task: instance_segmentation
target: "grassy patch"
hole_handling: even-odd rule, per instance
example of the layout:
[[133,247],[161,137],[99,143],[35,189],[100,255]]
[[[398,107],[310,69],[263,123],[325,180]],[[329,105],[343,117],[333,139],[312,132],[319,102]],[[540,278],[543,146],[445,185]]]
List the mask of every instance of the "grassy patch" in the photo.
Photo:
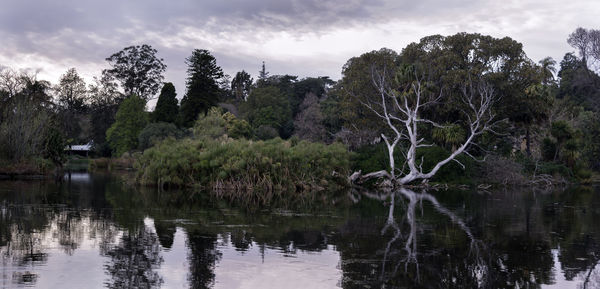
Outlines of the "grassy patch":
[[225,137],[216,140],[207,138],[177,140],[169,139],[145,151],[135,164],[138,170],[136,179],[138,183],[148,185],[208,188],[224,197],[232,199],[251,199],[258,203],[269,203],[275,198],[292,196],[315,197],[312,193],[324,191],[333,192],[347,186],[347,176],[350,170],[350,154],[343,145],[338,144],[328,145],[303,141],[294,143],[277,138],[265,141],[251,141],[243,139],[233,140]]

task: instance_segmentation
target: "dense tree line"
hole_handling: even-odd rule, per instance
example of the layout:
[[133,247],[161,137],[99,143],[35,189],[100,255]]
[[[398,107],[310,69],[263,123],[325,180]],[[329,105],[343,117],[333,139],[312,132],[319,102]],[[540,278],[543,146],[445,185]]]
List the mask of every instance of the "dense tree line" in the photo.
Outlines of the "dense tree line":
[[[342,142],[351,150],[361,151],[382,142],[381,134],[390,130],[366,103],[379,96],[372,72],[385,69],[394,91],[407,94],[414,93],[401,79],[418,79],[425,93],[432,94],[432,105],[423,106],[419,116],[431,125],[419,124],[420,138],[449,153],[456,151],[469,134],[469,116],[465,113],[464,95],[468,89],[466,83],[488,83],[497,99],[489,110],[498,122],[493,129],[482,134],[477,146],[469,149],[474,158],[490,153],[514,159],[524,159],[526,166],[537,160],[563,166],[575,173],[585,175],[588,169],[600,170],[600,113],[599,109],[600,85],[599,67],[600,59],[600,39],[598,30],[578,28],[566,40],[577,52],[567,52],[559,64],[550,57],[535,61],[527,57],[520,43],[508,37],[499,38],[478,34],[460,33],[450,36],[432,35],[410,44],[399,52],[384,48],[353,57],[342,67],[342,77],[338,82],[322,76],[302,78],[291,75],[271,75],[263,61],[255,81],[245,70],[238,71],[231,80],[219,66],[215,57],[208,50],[195,49],[185,61],[188,67],[186,85],[180,102],[172,82],[163,83],[166,66],[150,45],[127,47],[106,59],[110,68],[106,69],[90,84],[86,84],[75,68],[68,69],[56,85],[37,79],[34,75],[5,68],[0,71],[0,128],[3,159],[19,160],[37,156],[51,155],[52,147],[93,142],[96,155],[105,156],[146,149],[164,138],[180,138],[192,135],[192,128],[199,129],[196,120],[207,115],[213,107],[219,107],[233,125],[230,137],[251,139],[296,138],[325,143]],[[154,112],[147,112],[145,104],[159,92]]]

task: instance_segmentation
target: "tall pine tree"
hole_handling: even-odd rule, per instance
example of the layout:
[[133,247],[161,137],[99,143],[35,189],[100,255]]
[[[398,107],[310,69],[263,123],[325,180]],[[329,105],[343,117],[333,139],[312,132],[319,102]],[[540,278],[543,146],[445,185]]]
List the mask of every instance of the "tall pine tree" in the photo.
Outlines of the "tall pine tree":
[[219,101],[220,89],[218,84],[220,79],[224,76],[222,69],[216,63],[216,59],[212,56],[208,50],[200,49],[195,49],[190,57],[186,59],[188,77],[186,83],[186,95],[182,98],[180,111],[182,124],[185,126],[190,127],[196,119],[200,113],[205,114],[211,107],[216,105]]
[[176,93],[175,88],[173,84],[167,81],[164,85],[159,96],[154,112],[152,114],[152,122],[160,122],[175,123],[179,108],[178,105],[178,101],[176,98]]

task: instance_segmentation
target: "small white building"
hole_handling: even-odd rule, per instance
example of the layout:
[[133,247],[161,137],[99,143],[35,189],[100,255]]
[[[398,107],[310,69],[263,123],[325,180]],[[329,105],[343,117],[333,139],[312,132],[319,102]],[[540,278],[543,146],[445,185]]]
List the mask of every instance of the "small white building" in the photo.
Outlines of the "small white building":
[[93,141],[91,141],[86,144],[80,145],[71,145],[66,147],[65,150],[66,152],[67,150],[69,154],[74,154],[88,156],[93,147]]

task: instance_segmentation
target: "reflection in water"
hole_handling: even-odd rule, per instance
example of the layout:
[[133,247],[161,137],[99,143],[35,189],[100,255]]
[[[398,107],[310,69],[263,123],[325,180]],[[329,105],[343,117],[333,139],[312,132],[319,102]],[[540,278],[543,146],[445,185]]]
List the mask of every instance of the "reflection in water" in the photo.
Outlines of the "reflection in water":
[[190,284],[190,288],[208,288],[213,284],[215,276],[214,273],[215,263],[220,259],[220,252],[216,251],[217,236],[196,231],[188,231],[188,243],[189,251],[188,260],[190,267],[188,277]]
[[552,192],[501,191],[485,194],[455,191],[441,192],[416,192],[404,189],[393,192],[355,194],[356,203],[328,208],[313,208],[302,211],[267,210],[249,210],[211,199],[194,199],[184,192],[157,193],[149,190],[133,191],[110,176],[90,175],[86,177],[76,177],[60,185],[42,182],[0,182],[0,287],[79,288],[212,288],[282,288],[330,288],[337,285],[346,288],[600,288],[600,229],[597,224],[600,214],[600,194],[595,189],[585,188]]
[[[379,279],[377,283],[383,288],[393,286],[395,280],[408,278],[412,279],[412,283],[424,285],[433,280],[437,283],[455,286],[466,286],[479,288],[486,287],[489,268],[480,255],[481,253],[482,242],[476,239],[470,229],[461,218],[446,208],[432,195],[424,191],[417,193],[404,187],[397,190],[379,193],[362,192],[360,196],[389,203],[389,207],[386,221],[380,233],[384,237],[391,233],[384,250]],[[426,278],[421,278],[418,244],[419,227],[417,210],[420,210],[423,217],[423,202],[427,202],[440,214],[446,217],[467,236],[468,249],[467,256],[463,263],[466,267],[466,274],[460,272],[460,276],[455,276],[458,266],[449,272],[441,268],[435,268],[426,262]],[[436,254],[437,250],[431,250],[424,260],[435,258],[444,258]],[[403,208],[404,214],[396,218],[396,207],[399,203]],[[437,276],[440,280],[432,279]],[[355,196],[354,200],[358,200]]]
[[106,285],[110,288],[159,288],[162,282],[162,277],[154,270],[159,267],[162,262],[162,258],[160,254],[160,246],[158,242],[158,238],[155,233],[145,226],[141,226],[134,230],[126,231],[120,239],[120,244],[106,253],[111,259],[106,268],[112,278],[111,282]]

